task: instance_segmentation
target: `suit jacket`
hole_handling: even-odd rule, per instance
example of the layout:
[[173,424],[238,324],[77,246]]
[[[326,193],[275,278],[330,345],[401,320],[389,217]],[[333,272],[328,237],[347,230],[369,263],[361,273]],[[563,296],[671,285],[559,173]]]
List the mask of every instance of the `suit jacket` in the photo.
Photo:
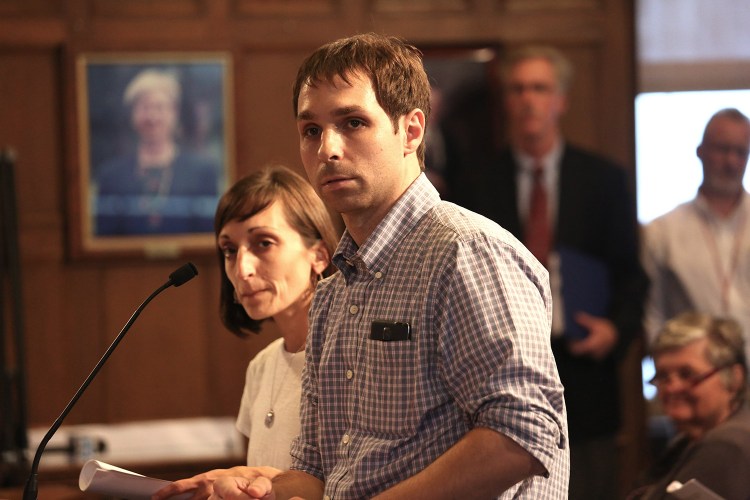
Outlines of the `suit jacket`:
[[[557,214],[554,242],[593,256],[604,262],[609,270],[611,286],[611,303],[608,317],[619,331],[619,340],[611,355],[602,361],[570,355],[564,340],[552,340],[553,347],[561,379],[564,384],[571,442],[612,435],[619,429],[620,415],[617,363],[634,337],[640,334],[647,280],[639,262],[638,232],[633,200],[625,170],[605,159],[570,145],[566,145],[561,159]],[[516,163],[510,149],[504,149],[492,158],[455,170],[449,179],[452,201],[492,219],[523,241],[523,230],[517,203]]]

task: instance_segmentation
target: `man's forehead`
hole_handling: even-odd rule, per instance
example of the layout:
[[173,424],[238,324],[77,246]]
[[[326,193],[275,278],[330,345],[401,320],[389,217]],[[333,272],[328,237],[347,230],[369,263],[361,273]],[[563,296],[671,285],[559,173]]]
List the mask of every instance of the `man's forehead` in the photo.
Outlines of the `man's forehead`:
[[[316,105],[315,92],[307,92],[310,90],[317,90],[327,87],[334,89],[336,91],[341,91],[358,87],[365,89],[365,94],[370,90],[374,90],[369,81],[362,78],[352,76],[348,77],[348,82],[339,76],[334,76],[333,81],[325,80],[319,80],[307,82],[301,87],[300,94],[298,101],[298,119],[308,119],[313,112],[309,107]],[[362,95],[349,103],[337,103],[337,109],[332,112],[338,114],[352,112],[363,107]],[[368,97],[365,101],[369,101]]]

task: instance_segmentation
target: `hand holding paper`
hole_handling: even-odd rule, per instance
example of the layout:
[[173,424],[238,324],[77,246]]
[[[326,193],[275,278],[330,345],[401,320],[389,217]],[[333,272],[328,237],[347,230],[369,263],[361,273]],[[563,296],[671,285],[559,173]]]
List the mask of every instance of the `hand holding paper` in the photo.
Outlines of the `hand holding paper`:
[[[154,493],[170,483],[169,481],[147,477],[97,460],[89,460],[84,465],[79,476],[79,488],[83,491],[89,491],[128,500],[149,500]],[[186,493],[172,498],[179,500],[186,500],[191,497],[191,493]]]
[[718,495],[701,483],[696,479],[692,479],[683,484],[678,481],[674,481],[667,486],[666,491],[671,494],[674,498],[686,500],[724,500],[724,498]]

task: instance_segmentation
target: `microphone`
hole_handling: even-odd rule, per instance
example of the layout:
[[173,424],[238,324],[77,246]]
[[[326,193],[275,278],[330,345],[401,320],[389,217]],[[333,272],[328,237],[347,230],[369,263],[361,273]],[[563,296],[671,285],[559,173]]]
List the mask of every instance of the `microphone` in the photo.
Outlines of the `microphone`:
[[188,262],[169,275],[169,279],[157,289],[138,307],[115,339],[62,412],[52,425],[41,441],[36,451],[31,467],[30,474],[24,489],[23,500],[36,500],[38,491],[37,478],[37,473],[41,456],[47,444],[61,425],[64,419],[72,409],[85,390],[90,384],[142,311],[150,301],[163,291],[172,286],[178,287],[190,280],[198,274],[197,268],[192,263]]

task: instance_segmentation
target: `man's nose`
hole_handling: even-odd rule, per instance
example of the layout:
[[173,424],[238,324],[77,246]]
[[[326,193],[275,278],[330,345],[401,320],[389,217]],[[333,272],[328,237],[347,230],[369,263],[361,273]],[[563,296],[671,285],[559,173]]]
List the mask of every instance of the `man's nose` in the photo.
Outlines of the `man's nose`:
[[341,158],[343,149],[343,143],[341,135],[337,130],[332,128],[328,129],[324,129],[321,135],[320,145],[318,155],[321,161],[337,160]]

